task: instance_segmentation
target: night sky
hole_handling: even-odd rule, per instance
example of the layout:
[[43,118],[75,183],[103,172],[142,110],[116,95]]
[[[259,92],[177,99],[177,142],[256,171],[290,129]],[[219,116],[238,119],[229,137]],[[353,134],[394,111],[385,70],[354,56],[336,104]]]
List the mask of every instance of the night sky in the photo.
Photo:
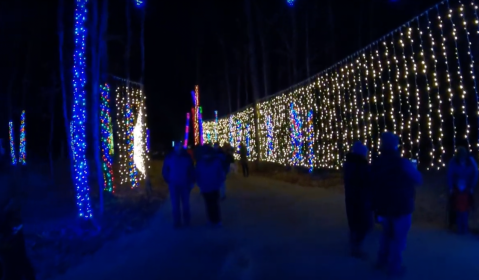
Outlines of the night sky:
[[[245,74],[246,49],[248,38],[243,0],[208,0],[160,1],[146,0],[146,16],[145,49],[146,54],[145,89],[147,97],[148,117],[153,147],[169,146],[172,140],[182,140],[186,113],[192,105],[190,92],[197,83],[200,87],[200,98],[206,119],[212,117],[215,109],[221,116],[229,113],[226,78],[228,74],[232,94],[231,109],[234,111],[252,102],[250,70]],[[437,2],[432,0],[344,0],[340,1],[316,0],[297,0],[294,7],[287,6],[286,0],[256,0],[253,7],[259,69],[259,73],[263,74],[261,43],[262,37],[267,56],[268,95],[280,92],[308,77],[306,69],[306,33],[309,37],[310,76],[317,73],[403,24]],[[22,0],[12,1],[0,0],[0,137],[8,139],[8,119],[18,120],[22,109],[27,109],[27,134],[29,154],[41,158],[48,154],[43,147],[49,142],[52,107],[53,113],[55,155],[59,154],[65,141],[61,93],[59,89],[59,64],[57,26],[57,1],[44,1]],[[110,74],[125,77],[125,47],[127,27],[125,0],[109,0],[109,35],[112,39],[108,45]],[[73,26],[74,0],[65,0],[64,24],[65,28],[65,45],[64,49],[68,94],[71,94],[71,65],[73,50]],[[133,31],[130,75],[132,80],[140,80],[140,12],[133,4],[134,0],[129,0],[131,6]],[[292,78],[292,64],[288,56],[288,48],[292,41],[292,13],[295,13],[297,33],[297,76]],[[263,88],[263,75],[260,79]]]

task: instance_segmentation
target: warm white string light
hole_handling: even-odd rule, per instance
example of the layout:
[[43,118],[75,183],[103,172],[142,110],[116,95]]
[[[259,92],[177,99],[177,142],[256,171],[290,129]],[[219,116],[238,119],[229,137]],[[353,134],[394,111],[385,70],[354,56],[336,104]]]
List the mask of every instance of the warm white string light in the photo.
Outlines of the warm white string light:
[[453,120],[453,131],[454,129],[453,146],[454,150],[456,150],[457,129],[456,128],[455,114],[454,110],[453,97],[454,93],[452,89],[449,65],[447,56],[446,39],[444,35],[443,27],[443,23],[438,6],[436,6],[436,7],[438,14],[439,28],[440,26],[441,36],[442,40],[441,41],[442,52],[446,66],[446,72],[448,84],[448,89],[449,97],[448,97],[450,104],[450,114]]
[[373,80],[373,94],[372,99],[376,113],[375,120],[377,128],[377,145],[376,152],[380,153],[379,152],[379,148],[381,144],[381,132],[380,123],[379,119],[380,119],[378,107],[377,92],[377,79],[376,72],[374,64],[374,58],[372,49],[372,45],[369,49],[370,62],[371,72],[371,76]]
[[370,141],[369,156],[369,160],[371,163],[372,157],[372,150],[375,149],[374,143],[373,128],[372,114],[371,107],[371,100],[370,95],[371,97],[369,86],[369,71],[367,58],[365,53],[362,54],[363,62],[363,66],[365,70],[364,80],[366,87],[367,95],[366,100],[365,100],[368,107],[368,119],[369,129],[368,127]]
[[403,65],[405,70],[403,74],[404,74],[405,85],[404,89],[406,100],[406,106],[408,114],[407,125],[406,123],[407,132],[409,143],[409,158],[412,158],[413,154],[413,147],[412,128],[412,124],[413,118],[411,110],[410,99],[410,94],[408,76],[409,72],[407,59],[405,54],[404,35],[402,29],[398,32],[400,32],[400,37],[399,41],[401,48],[402,53]]
[[400,135],[400,133],[397,129],[396,121],[395,120],[395,113],[394,106],[395,108],[394,101],[394,95],[393,84],[391,83],[392,79],[391,72],[391,64],[389,56],[389,49],[386,41],[383,41],[383,45],[385,49],[384,55],[385,55],[387,65],[388,69],[388,82],[389,94],[390,114],[390,120],[392,124],[393,128],[392,132],[394,132],[398,135]]
[[464,138],[467,142],[469,152],[470,150],[471,152],[471,147],[469,139],[469,134],[470,128],[468,116],[466,108],[466,104],[467,92],[464,86],[464,81],[462,73],[462,69],[460,60],[457,39],[457,32],[454,21],[453,20],[453,10],[449,8],[451,7],[449,5],[449,1],[446,1],[447,7],[449,11],[449,12],[448,16],[452,25],[452,34],[454,39],[455,47],[455,52],[458,68],[458,69],[457,73],[459,77],[461,97],[462,99],[462,113],[465,117],[466,123],[466,132],[464,136]]
[[383,131],[385,132],[388,131],[386,122],[386,118],[385,111],[386,111],[384,102],[385,98],[385,87],[383,77],[383,69],[380,55],[379,54],[379,49],[380,43],[376,44],[376,48],[375,53],[378,64],[379,70],[379,80],[380,84],[379,87],[381,90],[380,107],[381,105],[382,111],[381,115],[383,126],[382,132]]
[[428,97],[427,118],[427,126],[429,139],[431,143],[431,151],[428,153],[431,157],[430,167],[434,167],[435,157],[435,148],[433,134],[432,130],[433,124],[431,114],[432,108],[433,110],[431,95],[431,89],[428,76],[428,69],[425,56],[423,43],[424,44],[422,37],[423,33],[420,28],[420,21],[417,17],[417,29],[419,38],[420,46],[420,56],[421,60],[420,65],[422,65],[422,73],[425,77],[426,87],[426,92]]
[[[431,26],[431,23],[428,12],[426,12],[426,16],[428,23],[427,30],[428,28],[429,37],[431,41],[431,58],[434,62],[434,67],[433,78],[434,82],[433,84],[435,88],[436,93],[436,102],[438,105],[437,113],[437,117],[440,121],[439,132],[439,142],[441,155],[438,158],[438,164],[443,166],[445,165],[442,161],[442,156],[446,153],[443,144],[443,140],[444,136],[443,131],[444,123],[444,119],[442,115],[442,108],[443,110],[442,100],[440,95],[440,91],[438,79],[437,68],[437,60],[435,42]],[[438,165],[438,169],[440,168]]]
[[392,39],[391,43],[393,50],[393,61],[395,62],[395,66],[396,74],[395,81],[397,86],[398,94],[399,105],[400,121],[400,127],[399,134],[402,145],[401,150],[401,155],[404,156],[406,150],[404,137],[405,123],[405,118],[403,110],[402,94],[402,90],[400,82],[401,73],[400,66],[394,40],[394,32],[392,35]]
[[[411,154],[411,158],[415,157],[419,165],[420,161],[419,154],[420,150],[421,130],[420,120],[421,116],[420,110],[421,106],[420,99],[420,92],[419,87],[417,81],[417,66],[415,58],[415,53],[413,45],[414,41],[412,37],[412,28],[410,27],[410,23],[408,23],[407,35],[411,52],[410,58],[413,68],[415,87],[416,103],[416,107],[414,119],[413,119],[416,124],[417,131],[415,135],[412,135],[413,144],[412,148],[412,152],[414,152],[414,145],[418,146],[415,154]],[[413,132],[411,123],[411,125],[411,135]]]

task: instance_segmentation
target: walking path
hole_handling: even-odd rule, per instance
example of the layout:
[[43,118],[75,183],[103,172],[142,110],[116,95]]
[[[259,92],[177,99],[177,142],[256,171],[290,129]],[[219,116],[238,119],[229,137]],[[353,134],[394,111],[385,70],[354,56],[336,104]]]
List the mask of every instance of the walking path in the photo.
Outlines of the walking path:
[[[365,245],[372,260],[362,261],[349,258],[347,243],[348,237],[343,198],[340,194],[317,188],[305,188],[263,178],[251,177],[247,179],[236,177],[228,181],[227,200],[222,203],[223,229],[207,228],[203,203],[196,188],[192,195],[192,205],[193,223],[190,229],[173,230],[171,226],[171,212],[169,204],[165,205],[147,230],[110,242],[94,255],[86,258],[84,262],[57,279],[80,280],[128,279],[159,280],[223,279],[227,280],[296,279],[319,279],[326,280],[363,279],[367,280],[386,279],[383,274],[372,269],[373,262],[378,245],[379,231],[372,232]],[[479,280],[479,238],[471,236],[460,237],[439,229],[425,228],[414,224],[408,239],[408,247],[405,253],[405,263],[408,268],[408,275],[403,279],[439,279]]]

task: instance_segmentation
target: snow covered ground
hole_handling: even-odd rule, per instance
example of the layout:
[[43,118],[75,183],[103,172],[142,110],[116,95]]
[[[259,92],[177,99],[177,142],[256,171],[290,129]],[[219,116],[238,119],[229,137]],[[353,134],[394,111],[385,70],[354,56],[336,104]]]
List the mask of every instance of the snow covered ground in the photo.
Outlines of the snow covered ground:
[[[197,188],[192,195],[193,224],[190,229],[172,230],[170,207],[167,203],[152,221],[148,229],[108,243],[94,255],[88,257],[79,265],[70,269],[66,274],[55,279],[82,280],[127,279],[158,280],[223,279],[227,280],[294,279],[320,279],[325,280],[358,279],[373,280],[386,278],[383,274],[372,269],[379,238],[379,229],[368,237],[365,247],[370,255],[370,261],[360,261],[349,257],[347,243],[348,237],[343,198],[342,194],[318,188],[306,188],[258,177],[242,178],[238,176],[228,180],[227,200],[222,203],[223,229],[207,228],[204,207]],[[457,236],[441,229],[414,224],[409,236],[405,259],[409,274],[403,279],[448,279],[479,280],[479,238],[472,236]]]

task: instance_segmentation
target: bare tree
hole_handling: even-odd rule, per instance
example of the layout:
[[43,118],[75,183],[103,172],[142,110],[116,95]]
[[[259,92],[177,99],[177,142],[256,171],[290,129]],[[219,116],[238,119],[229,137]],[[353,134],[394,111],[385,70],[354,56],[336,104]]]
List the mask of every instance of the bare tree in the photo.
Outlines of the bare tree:
[[220,44],[222,48],[223,57],[224,63],[224,71],[226,88],[228,99],[227,97],[229,114],[233,113],[232,112],[232,107],[231,103],[232,101],[231,97],[232,93],[230,78],[230,72],[227,53],[225,44],[223,39],[219,37]]
[[251,5],[251,0],[245,0],[245,11],[247,22],[248,36],[249,42],[248,46],[249,60],[249,66],[251,78],[251,83],[253,92],[254,106],[254,116],[255,134],[256,148],[258,156],[258,162],[260,159],[261,154],[259,150],[260,145],[259,132],[258,117],[259,115],[257,103],[259,99],[259,95],[260,89],[258,77],[258,67],[256,47],[256,43],[253,11]]
[[66,136],[69,156],[71,169],[71,175],[73,175],[73,157],[72,150],[70,146],[71,141],[70,126],[68,99],[67,94],[65,78],[65,63],[63,54],[64,36],[64,27],[63,23],[64,17],[64,0],[59,0],[59,3],[57,13],[57,21],[58,31],[57,31],[59,43],[59,72],[61,88],[62,96],[63,117]]
[[92,0],[92,27],[90,32],[91,58],[91,87],[92,85],[91,94],[92,105],[91,116],[91,122],[94,158],[96,174],[96,178],[99,190],[100,207],[99,211],[102,216],[104,208],[103,197],[103,174],[100,144],[100,104],[100,73],[101,57],[99,54],[103,32],[99,28],[99,5],[98,0]]

